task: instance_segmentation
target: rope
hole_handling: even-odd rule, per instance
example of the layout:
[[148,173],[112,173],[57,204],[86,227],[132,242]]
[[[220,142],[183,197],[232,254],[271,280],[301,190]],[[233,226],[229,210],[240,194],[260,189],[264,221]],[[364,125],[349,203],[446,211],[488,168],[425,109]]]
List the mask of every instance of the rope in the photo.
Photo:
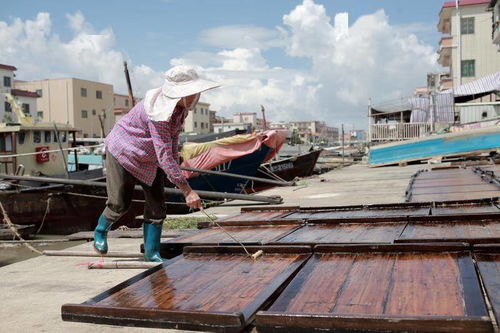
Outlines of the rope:
[[39,228],[37,229],[36,234],[40,233],[44,225],[47,214],[50,212],[50,204],[52,197],[49,197],[47,200],[47,204],[45,212],[41,223]]
[[216,220],[216,218],[211,217],[208,213],[207,214],[203,208],[200,210],[211,220],[212,224],[214,224],[216,225],[234,241],[238,243],[244,250],[249,257],[253,259],[253,257],[248,251],[241,241],[234,236],[223,228]]
[[32,246],[23,239],[8,216],[6,211],[3,206],[1,202],[0,203],[0,208],[2,212],[3,218],[3,222],[7,224],[11,230],[22,242],[22,243],[32,251],[37,253],[41,255],[43,255],[43,253]]

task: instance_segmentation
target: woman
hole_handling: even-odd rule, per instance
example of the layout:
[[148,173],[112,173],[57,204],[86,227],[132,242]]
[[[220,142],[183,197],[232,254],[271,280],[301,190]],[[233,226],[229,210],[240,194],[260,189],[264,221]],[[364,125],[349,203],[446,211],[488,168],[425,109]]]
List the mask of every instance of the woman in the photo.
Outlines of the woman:
[[164,197],[164,175],[181,190],[189,207],[196,209],[201,208],[201,199],[191,188],[180,170],[178,154],[178,137],[189,110],[197,104],[201,92],[218,87],[216,83],[200,79],[193,68],[186,66],[176,66],[167,71],[162,87],[147,91],[144,100],[140,102],[114,126],[106,139],[106,171],[108,200],[94,232],[94,248],[100,255],[108,252],[107,234],[113,223],[117,222],[127,211],[130,206],[135,184],[140,184],[144,191],[145,201],[143,230],[144,236],[144,257],[146,261],[163,262],[159,252],[162,227],[166,214],[166,207]]

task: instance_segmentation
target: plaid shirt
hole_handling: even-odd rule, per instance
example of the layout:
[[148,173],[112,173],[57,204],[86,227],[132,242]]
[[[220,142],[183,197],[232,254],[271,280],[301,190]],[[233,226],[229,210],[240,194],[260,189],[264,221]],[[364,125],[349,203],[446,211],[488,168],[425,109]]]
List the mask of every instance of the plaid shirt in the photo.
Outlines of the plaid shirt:
[[148,118],[144,109],[142,100],[115,124],[105,141],[107,151],[112,154],[121,165],[138,180],[146,184],[151,185],[155,179],[158,167],[162,168],[170,181],[176,185],[187,182],[182,173],[179,166],[178,143],[178,138],[187,113],[184,108],[177,107],[172,114],[169,121],[153,121]]

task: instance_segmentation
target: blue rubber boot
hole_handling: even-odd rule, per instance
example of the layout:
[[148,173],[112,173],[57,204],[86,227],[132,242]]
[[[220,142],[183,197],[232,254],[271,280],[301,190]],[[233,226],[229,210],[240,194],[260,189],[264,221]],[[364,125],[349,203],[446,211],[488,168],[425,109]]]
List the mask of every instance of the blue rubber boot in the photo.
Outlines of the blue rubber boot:
[[112,224],[101,214],[99,218],[98,223],[94,231],[94,240],[93,245],[95,250],[99,253],[105,255],[108,251],[107,236],[108,232],[111,228]]
[[143,224],[144,246],[144,257],[145,261],[150,262],[163,262],[165,259],[162,258],[160,254],[160,242],[162,230],[162,223],[159,224],[145,223]]

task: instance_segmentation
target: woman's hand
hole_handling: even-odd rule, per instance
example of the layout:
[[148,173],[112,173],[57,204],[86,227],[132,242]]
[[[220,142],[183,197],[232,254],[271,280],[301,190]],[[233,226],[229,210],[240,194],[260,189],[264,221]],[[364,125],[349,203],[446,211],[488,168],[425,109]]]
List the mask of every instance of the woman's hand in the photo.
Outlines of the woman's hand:
[[177,185],[182,192],[185,198],[186,203],[189,208],[196,209],[201,209],[202,207],[201,200],[197,193],[192,190],[188,183],[182,183]]
[[185,196],[185,198],[187,206],[193,209],[202,209],[201,199],[200,198],[198,194],[192,190]]

